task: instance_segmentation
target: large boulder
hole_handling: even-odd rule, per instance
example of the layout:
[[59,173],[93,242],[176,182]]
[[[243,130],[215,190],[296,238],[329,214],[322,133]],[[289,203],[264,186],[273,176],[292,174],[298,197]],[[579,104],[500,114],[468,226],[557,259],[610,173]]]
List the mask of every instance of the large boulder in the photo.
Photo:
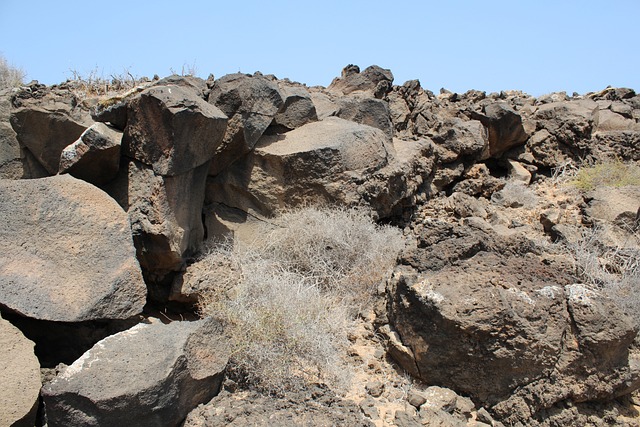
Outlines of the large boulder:
[[35,425],[39,394],[41,386],[39,362],[34,353],[34,343],[29,340],[13,325],[0,317],[0,377],[0,425],[15,427],[31,427]]
[[472,397],[476,403],[485,406],[508,424],[523,422],[560,402],[580,402],[613,398],[630,392],[640,385],[640,365],[628,352],[637,332],[632,321],[611,301],[596,291],[575,283],[568,273],[528,252],[526,242],[506,241],[489,232],[448,226],[436,231],[435,226],[419,240],[418,248],[404,255],[404,266],[397,268],[389,288],[389,319],[397,334],[391,353],[405,369],[426,382],[447,387]]
[[485,159],[489,157],[489,141],[487,132],[481,122],[476,120],[471,120],[467,121],[457,118],[448,118],[438,123],[428,134],[436,145],[439,158],[442,163],[450,163],[460,159],[470,159],[474,160]]
[[58,171],[61,154],[65,147],[77,140],[80,136],[93,122],[88,111],[69,90],[58,89],[51,90],[35,85],[24,90],[28,95],[21,93],[14,95],[13,102],[15,109],[12,111],[10,121],[21,147],[27,150],[49,175],[55,175]]
[[272,125],[279,131],[287,131],[295,129],[311,122],[317,121],[318,117],[314,103],[307,88],[301,85],[287,84],[280,82],[279,87],[284,102],[280,110],[274,118]]
[[145,303],[146,289],[135,254],[128,217],[118,204],[98,188],[67,175],[32,180],[0,180],[0,254],[0,307],[37,319],[65,322],[76,322],[96,319],[125,319],[141,312]]
[[388,105],[385,101],[370,97],[359,97],[351,96],[340,98],[339,103],[340,107],[336,115],[341,118],[377,128],[383,131],[390,141],[393,136],[393,127],[390,116]]
[[180,175],[172,176],[165,176],[155,173],[152,167],[140,162],[124,158],[117,178],[106,187],[106,191],[116,200],[128,214],[138,259],[144,271],[159,279],[169,272],[179,270],[184,263],[184,259],[198,252],[204,237],[202,217],[206,180],[210,162],[205,163]]
[[71,365],[67,367],[52,381],[44,385],[42,392],[47,423],[50,427],[67,426],[178,426],[190,411],[200,404],[208,401],[218,393],[228,359],[228,348],[221,326],[211,318],[194,322],[184,322],[140,324],[126,331],[110,336],[99,342]]
[[10,92],[7,90],[0,90],[0,178],[11,179],[17,179],[21,178],[23,171],[22,164],[20,158],[20,147],[16,138],[16,135],[10,124]]
[[222,144],[217,152],[215,160],[212,164],[210,174],[215,176],[245,154],[251,151],[283,106],[284,102],[277,83],[259,74],[253,76],[238,73],[224,76],[214,82],[208,96],[208,102],[220,108],[227,116],[229,120]]
[[334,79],[327,89],[330,92],[340,95],[347,95],[356,92],[365,92],[378,98],[381,98],[392,89],[393,75],[390,70],[382,68],[376,65],[368,66],[361,74],[360,69],[357,65],[349,64],[341,71],[341,77]]
[[120,163],[120,149],[122,137],[122,133],[102,123],[96,123],[84,131],[78,140],[66,147],[61,154],[59,169],[59,173],[68,173],[75,177],[97,185],[105,184],[116,177]]
[[188,86],[167,85],[149,87],[128,102],[127,113],[127,122],[123,138],[123,153],[132,158],[152,167],[155,173],[165,176],[176,176],[192,170],[211,160],[222,141],[226,127],[226,116],[219,109],[203,100],[195,89]]
[[309,203],[327,202],[353,205],[363,201],[357,189],[363,178],[387,165],[388,161],[385,145],[387,138],[380,130],[334,117],[330,117],[322,121],[308,124],[285,134],[263,137],[253,152],[228,171],[210,181],[207,190],[207,202],[217,202],[249,212],[254,212],[264,215],[272,215],[282,209]]
[[577,158],[586,156],[590,150],[589,142],[595,125],[594,119],[599,108],[596,102],[589,100],[579,100],[575,101],[563,101],[553,102],[539,106],[533,115],[537,131],[546,130],[548,137],[536,143],[540,145],[545,145],[549,148],[540,148],[541,151],[555,151],[559,150],[573,157]]
[[481,121],[488,131],[489,147],[489,155],[492,157],[497,157],[512,147],[524,144],[529,136],[523,127],[522,116],[506,103],[496,102],[484,106],[482,114],[478,113],[471,114],[473,118]]

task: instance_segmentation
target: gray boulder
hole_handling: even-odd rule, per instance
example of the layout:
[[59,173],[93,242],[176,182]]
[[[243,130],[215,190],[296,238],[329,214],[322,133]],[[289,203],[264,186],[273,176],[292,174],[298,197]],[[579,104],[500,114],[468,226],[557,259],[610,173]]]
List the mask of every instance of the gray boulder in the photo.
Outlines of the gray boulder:
[[488,131],[489,147],[489,155],[492,157],[497,157],[512,147],[524,144],[529,136],[524,128],[521,115],[505,103],[499,102],[485,105],[483,109],[483,114],[477,113],[472,114],[473,118],[481,121]]
[[16,138],[16,135],[10,124],[10,100],[9,95],[10,93],[7,89],[0,91],[0,178],[11,179],[18,179],[22,177],[23,171],[22,164],[20,158],[20,147]]
[[200,404],[208,401],[218,393],[228,359],[228,347],[220,325],[211,318],[194,322],[184,322],[140,324],[126,331],[110,336],[99,342],[49,383],[45,384],[42,390],[46,419],[50,427],[63,426],[178,426],[190,411]]
[[175,176],[163,176],[155,173],[152,167],[137,161],[124,159],[117,177],[104,188],[121,206],[128,213],[138,260],[142,268],[153,277],[160,278],[169,272],[179,270],[184,263],[184,258],[192,255],[199,250],[204,236],[204,230],[201,216],[204,199],[206,180],[210,162],[205,163],[196,168]]
[[66,147],[61,154],[59,169],[59,173],[68,173],[75,177],[96,185],[100,185],[112,180],[117,174],[120,163],[120,152],[122,133],[102,123],[96,123],[85,130],[78,140]]
[[229,120],[221,147],[217,150],[216,159],[212,164],[210,174],[216,175],[242,156],[252,150],[260,138],[267,129],[284,104],[278,85],[273,81],[261,75],[249,75],[237,73],[224,76],[214,82],[208,97],[208,102],[220,108],[227,116]]
[[436,145],[439,159],[443,163],[451,163],[462,158],[479,160],[489,158],[489,141],[486,129],[479,121],[475,120],[465,121],[458,118],[450,118],[442,121],[437,124],[435,128],[430,131],[429,135]]
[[334,79],[327,89],[328,91],[336,94],[347,95],[356,92],[367,92],[377,98],[381,98],[392,89],[393,75],[390,70],[374,65],[367,67],[361,74],[359,66],[351,64],[342,69],[341,77]]
[[106,319],[125,319],[141,312],[145,303],[146,291],[132,242],[129,221],[125,212],[106,193],[91,185],[67,175],[32,180],[0,180],[0,223],[4,224],[0,230],[0,307],[37,319],[65,322]]
[[226,173],[210,181],[207,187],[207,203],[217,202],[249,212],[271,215],[284,208],[311,202],[337,202],[349,205],[355,204],[360,200],[354,175],[366,174],[381,168],[387,164],[387,153],[385,147],[386,136],[380,131],[372,127],[361,125],[338,118],[331,117],[322,121],[308,124],[285,134],[263,137],[253,152]]
[[[55,175],[58,171],[61,154],[65,147],[77,140],[80,136],[93,122],[88,111],[76,98],[70,91],[61,89],[53,91],[44,90],[36,95],[30,92],[33,97],[18,98],[13,102],[16,109],[12,111],[10,121],[21,147],[27,150],[49,175]],[[34,90],[38,88],[28,88]]]
[[304,86],[280,83],[279,86],[284,102],[280,110],[274,118],[272,126],[276,126],[278,130],[287,131],[295,129],[308,123],[313,122],[318,120],[318,116],[316,112],[316,108],[309,92]]
[[341,118],[380,129],[386,134],[390,142],[394,133],[389,111],[388,104],[384,101],[369,97],[359,97],[351,96],[338,99],[340,107],[336,115]]
[[194,89],[188,86],[167,85],[150,87],[128,102],[127,113],[127,125],[124,131],[123,142],[123,153],[132,158],[152,167],[155,173],[166,176],[176,176],[194,169],[211,160],[222,142],[226,127],[226,117],[218,108],[205,102]]
[[26,338],[20,331],[10,323],[0,317],[0,366],[3,366],[0,370],[0,425],[15,427],[31,427],[35,425],[39,394],[41,386],[40,375],[40,365],[34,353],[34,343]]

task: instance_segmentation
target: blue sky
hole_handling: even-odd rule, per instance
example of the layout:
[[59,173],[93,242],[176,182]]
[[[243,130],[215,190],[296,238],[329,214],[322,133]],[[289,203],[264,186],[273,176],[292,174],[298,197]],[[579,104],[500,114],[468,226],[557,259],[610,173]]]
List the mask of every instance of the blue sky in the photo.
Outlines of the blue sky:
[[419,79],[423,87],[435,91],[442,87],[459,92],[474,89],[489,91],[519,89],[536,96],[555,91],[583,93],[602,89],[608,85],[631,87],[640,92],[639,0],[582,1],[574,0],[534,0],[368,1],[196,1],[64,1],[0,0],[0,53],[11,63],[24,69],[28,78],[52,85],[72,76],[71,69],[86,75],[94,70],[106,77],[128,70],[136,76],[167,75],[174,71],[195,67],[197,75],[205,78],[211,73],[218,77],[228,73],[257,71],[314,85],[327,86],[346,64],[354,63],[361,67],[376,64],[393,71],[396,85],[411,79]]

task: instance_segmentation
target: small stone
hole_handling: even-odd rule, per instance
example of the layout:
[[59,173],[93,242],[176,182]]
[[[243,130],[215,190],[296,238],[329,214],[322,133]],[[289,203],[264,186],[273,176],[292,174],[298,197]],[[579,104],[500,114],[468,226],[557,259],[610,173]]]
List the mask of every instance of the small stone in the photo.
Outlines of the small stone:
[[380,381],[376,381],[367,384],[366,387],[367,392],[373,397],[377,397],[376,398],[381,396],[384,390],[384,383],[383,385]]
[[485,408],[480,408],[477,412],[477,419],[478,421],[492,425],[493,421],[494,421],[492,417],[489,413]]
[[416,408],[420,408],[427,400],[427,399],[424,393],[420,391],[416,390],[411,390],[408,394],[407,400],[410,404]]

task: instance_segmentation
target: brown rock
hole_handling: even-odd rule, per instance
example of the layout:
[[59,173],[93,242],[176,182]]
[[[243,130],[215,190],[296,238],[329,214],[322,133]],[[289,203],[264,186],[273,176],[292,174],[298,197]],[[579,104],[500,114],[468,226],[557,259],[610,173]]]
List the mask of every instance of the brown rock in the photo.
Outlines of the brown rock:
[[210,318],[193,322],[175,322],[165,325],[158,321],[151,324],[139,324],[128,330],[105,338],[59,374],[55,379],[44,386],[42,392],[48,424],[52,426],[109,426],[124,425],[147,426],[178,426],[192,409],[214,397],[219,390],[229,356],[221,325]]
[[150,87],[128,102],[127,113],[127,125],[124,131],[123,142],[123,153],[151,167],[159,175],[176,176],[192,170],[211,160],[222,142],[226,126],[226,116],[217,108],[201,99],[195,90],[187,86],[166,85]]
[[224,76],[214,82],[208,97],[208,102],[218,107],[226,114],[229,119],[221,147],[217,150],[216,157],[211,166],[210,174],[215,176],[244,155],[251,151],[272,122],[284,104],[280,91],[276,83],[261,75],[252,76],[238,73]]
[[[10,121],[21,147],[26,148],[49,174],[54,176],[58,171],[61,152],[67,146],[77,140],[80,136],[93,122],[88,111],[69,90],[60,89],[53,91],[46,89],[36,96],[32,92],[28,92],[30,97],[20,98],[23,94],[19,93],[14,96],[16,109],[12,111]],[[29,91],[38,89],[34,88],[28,88]]]
[[10,323],[0,317],[0,366],[3,366],[0,370],[0,425],[16,427],[31,427],[35,425],[39,394],[41,385],[40,376],[40,365],[34,353],[34,343],[24,337],[20,331]]
[[67,175],[33,180],[0,180],[0,222],[3,226],[0,230],[0,306],[28,317],[61,322],[76,322],[95,319],[125,319],[141,312],[146,300],[146,289],[135,254],[131,238],[131,230],[126,213],[104,192],[91,185]]
[[199,251],[204,237],[204,230],[202,222],[202,212],[205,185],[209,162],[177,176],[164,176],[156,174],[151,167],[134,160],[125,160],[116,179],[108,185],[106,190],[128,213],[137,254],[141,267],[154,276],[162,277],[171,271],[178,271],[184,263],[184,258],[191,256]]
[[61,154],[59,169],[59,173],[68,173],[75,177],[96,185],[101,185],[115,178],[119,169],[120,159],[120,148],[122,133],[101,123],[96,123],[85,130],[77,141],[65,148]]

